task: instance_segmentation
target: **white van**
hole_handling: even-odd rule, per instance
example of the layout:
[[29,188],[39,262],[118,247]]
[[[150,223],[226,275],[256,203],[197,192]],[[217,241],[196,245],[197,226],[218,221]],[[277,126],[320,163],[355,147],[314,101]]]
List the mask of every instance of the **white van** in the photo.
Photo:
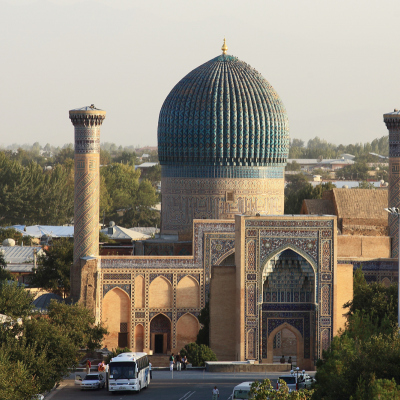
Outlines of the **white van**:
[[248,382],[244,382],[234,387],[232,395],[232,400],[239,399],[249,399],[250,397],[249,393],[251,388],[252,383],[253,385],[253,380]]

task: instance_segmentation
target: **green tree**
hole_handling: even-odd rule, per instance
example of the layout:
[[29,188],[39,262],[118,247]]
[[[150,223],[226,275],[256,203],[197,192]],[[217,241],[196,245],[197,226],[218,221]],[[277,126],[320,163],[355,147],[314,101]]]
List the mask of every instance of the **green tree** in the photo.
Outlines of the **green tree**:
[[327,400],[339,399],[362,399],[379,398],[377,393],[383,396],[386,390],[392,383],[386,381],[394,379],[400,385],[400,338],[398,334],[397,319],[397,286],[393,285],[387,288],[378,283],[368,284],[363,275],[362,270],[358,269],[354,276],[354,299],[343,306],[348,308],[346,328],[340,335],[334,338],[328,350],[323,353],[323,360],[317,361],[316,388],[315,398]]
[[54,240],[52,245],[44,249],[45,254],[38,257],[38,265],[34,270],[34,274],[31,281],[31,285],[34,287],[40,287],[48,290],[56,294],[61,295],[65,298],[69,295],[70,289],[70,268],[73,262],[73,241],[68,238],[59,238],[61,239]]
[[204,308],[202,309],[198,318],[199,321],[202,326],[199,331],[197,336],[196,343],[199,345],[203,344],[207,346],[209,346],[209,332],[210,318],[209,299],[206,303]]
[[125,212],[119,220],[121,224],[128,227],[139,226],[155,226],[160,224],[160,213],[152,208],[154,206],[159,202],[159,198],[152,185],[148,180],[141,180],[136,196],[136,200]]
[[159,182],[161,181],[161,165],[159,164],[156,165],[147,169],[145,175],[143,174],[146,179],[150,181],[153,186],[154,186]]
[[358,189],[373,189],[371,190],[375,189],[375,188],[374,184],[366,181],[360,181],[358,185]]
[[190,343],[186,345],[181,349],[180,354],[187,357],[189,363],[190,363],[194,366],[205,366],[205,361],[217,361],[217,358],[214,352],[207,346],[203,344],[199,345],[196,343]]
[[274,389],[269,379],[265,379],[261,381],[255,381],[251,386],[250,395],[252,399],[257,400],[282,400],[286,399],[291,400],[291,399],[302,400],[311,400],[314,392],[313,390],[303,389],[296,391],[289,392],[289,388],[284,380],[279,380],[279,389],[277,390]]
[[368,171],[369,169],[366,163],[362,162],[356,162],[356,163],[345,167],[336,171],[336,176],[338,179],[357,180],[361,180],[365,181],[369,178]]
[[[13,228],[7,228],[3,227],[5,228],[0,228],[0,243],[1,243],[6,239],[10,239],[8,238],[14,239],[16,243],[21,243],[21,241],[23,237],[22,233],[19,232]],[[26,241],[26,237],[25,236],[24,242]]]
[[62,149],[58,152],[58,153],[54,158],[54,163],[57,164],[63,164],[68,160],[74,160],[74,157],[75,155],[73,147],[66,147]]
[[0,399],[24,399],[31,400],[32,396],[37,393],[48,391],[68,373],[70,368],[76,367],[79,357],[79,349],[83,348],[92,349],[100,347],[103,337],[108,332],[101,326],[95,324],[95,319],[90,310],[80,305],[68,305],[52,301],[49,306],[47,315],[33,312],[32,297],[26,290],[15,283],[0,282],[0,312],[10,316],[8,320],[0,325]]
[[314,187],[309,183],[305,175],[301,174],[297,174],[286,178],[290,182],[286,185],[285,192],[285,202],[284,204],[285,214],[297,214],[300,212],[302,204],[304,199],[321,199],[324,192],[332,189],[336,187],[330,182],[320,184]]
[[69,223],[73,215],[73,173],[72,164],[59,165],[49,171],[43,171],[43,168],[35,162],[31,162],[25,166],[14,160],[8,159],[4,154],[0,152],[0,220],[2,225],[25,224],[23,225],[41,224],[45,225]]
[[7,265],[6,261],[4,257],[4,255],[0,250],[0,281],[5,280],[11,280],[12,278],[12,276],[10,272],[6,270]]
[[299,163],[294,160],[290,163],[288,162],[285,169],[287,171],[300,171],[301,167]]

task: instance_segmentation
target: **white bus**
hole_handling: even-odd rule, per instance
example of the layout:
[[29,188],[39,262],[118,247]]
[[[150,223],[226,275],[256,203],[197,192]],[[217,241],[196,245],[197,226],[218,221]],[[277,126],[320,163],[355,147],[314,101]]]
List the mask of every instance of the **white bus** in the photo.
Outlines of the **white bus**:
[[117,356],[112,358],[108,366],[107,379],[108,383],[107,387],[109,391],[135,391],[139,392],[142,388],[147,388],[150,382],[150,378],[149,363],[147,353],[138,353],[131,352],[127,353],[122,353]]

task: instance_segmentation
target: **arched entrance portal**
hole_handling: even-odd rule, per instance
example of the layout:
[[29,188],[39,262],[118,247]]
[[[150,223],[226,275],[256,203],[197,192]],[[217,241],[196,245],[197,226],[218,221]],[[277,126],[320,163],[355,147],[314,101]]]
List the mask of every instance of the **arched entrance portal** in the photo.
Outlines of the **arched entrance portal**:
[[286,328],[283,328],[277,332],[273,338],[273,359],[274,363],[280,362],[281,355],[285,356],[286,360],[288,359],[288,355],[291,355],[293,361],[296,361],[297,357],[297,340],[296,336],[293,332]]
[[171,350],[171,322],[164,314],[159,314],[151,320],[150,326],[151,344],[151,350],[156,354],[165,354]]
[[285,249],[270,259],[265,265],[263,271],[262,334],[262,358],[266,363],[280,362],[276,359],[285,354],[286,361],[290,355],[300,368],[310,366],[314,357],[313,352],[313,344],[315,335],[312,321],[314,320],[316,297],[316,278],[313,266],[302,256],[292,249]]

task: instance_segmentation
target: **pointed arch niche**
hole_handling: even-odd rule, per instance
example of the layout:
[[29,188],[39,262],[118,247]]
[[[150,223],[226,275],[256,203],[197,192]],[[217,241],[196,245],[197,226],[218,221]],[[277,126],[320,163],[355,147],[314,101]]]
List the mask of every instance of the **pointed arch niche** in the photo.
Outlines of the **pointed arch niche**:
[[196,317],[188,313],[180,317],[177,323],[177,351],[180,351],[186,344],[191,343],[196,341],[199,328],[199,323]]
[[170,282],[163,276],[159,276],[151,282],[149,289],[149,308],[172,308],[172,286]]
[[134,342],[135,340],[134,347],[134,351],[137,352],[143,352],[144,346],[144,328],[142,324],[137,324],[134,331]]
[[262,273],[262,319],[261,349],[263,362],[273,363],[276,351],[286,340],[284,357],[292,356],[292,360],[296,360],[297,364],[300,368],[309,368],[314,358],[314,346],[316,334],[316,325],[311,321],[315,321],[316,315],[317,291],[318,279],[314,263],[310,257],[295,247],[287,246],[274,252],[263,266]]
[[103,342],[104,346],[110,348],[110,349],[118,347],[129,347],[129,332],[130,310],[130,299],[126,292],[119,288],[113,288],[103,297],[102,321],[110,333],[105,338]]
[[189,276],[186,276],[180,280],[177,286],[176,291],[176,308],[200,308],[200,290],[198,282],[193,278]]

